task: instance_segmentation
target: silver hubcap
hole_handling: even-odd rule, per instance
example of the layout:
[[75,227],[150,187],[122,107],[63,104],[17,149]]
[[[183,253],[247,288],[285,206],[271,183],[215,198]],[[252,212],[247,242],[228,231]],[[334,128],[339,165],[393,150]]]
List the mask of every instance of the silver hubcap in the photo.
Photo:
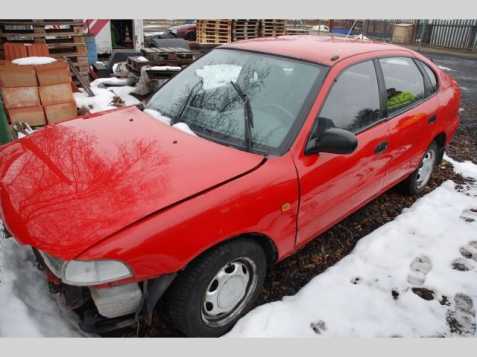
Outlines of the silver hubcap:
[[430,151],[427,151],[422,160],[420,168],[419,167],[416,180],[417,184],[417,188],[420,189],[424,187],[428,182],[431,176],[433,169],[435,161],[435,154],[433,150],[428,150]]
[[223,326],[236,317],[243,310],[255,288],[256,284],[255,264],[249,258],[239,258],[226,265],[220,269],[210,282],[205,293],[202,310],[202,318],[208,325],[215,326]]

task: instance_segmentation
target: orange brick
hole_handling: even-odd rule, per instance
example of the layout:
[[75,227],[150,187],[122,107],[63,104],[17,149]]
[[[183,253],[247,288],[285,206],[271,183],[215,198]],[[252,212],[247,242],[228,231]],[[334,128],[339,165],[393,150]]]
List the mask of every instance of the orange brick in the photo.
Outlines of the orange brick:
[[65,103],[45,106],[44,108],[46,115],[47,120],[49,124],[62,122],[68,120],[75,118],[78,116],[77,110],[75,102]]
[[46,125],[45,115],[42,106],[35,106],[33,107],[26,107],[14,109],[8,109],[7,111],[11,124],[19,121],[27,123],[32,126]]
[[24,107],[32,107],[41,105],[38,91],[38,87],[18,87],[14,88],[1,88],[1,91],[4,102],[5,109],[12,109]]
[[44,86],[39,86],[39,93],[41,102],[43,106],[73,102],[74,100],[70,83],[65,83],[63,84],[59,84]]
[[41,86],[45,86],[57,84],[67,83],[71,83],[71,77],[69,69],[67,66],[62,67],[60,66],[52,66],[46,65],[44,66],[36,66],[36,70],[38,81]]
[[35,72],[34,66],[22,66],[10,64],[5,64],[0,66],[0,87],[31,87],[38,86],[37,78]]
[[11,43],[7,42],[3,44],[4,52],[4,57],[5,59],[10,61],[18,58],[22,58],[27,57],[27,51],[24,43]]
[[61,68],[68,69],[69,71],[69,67],[68,63],[61,59],[56,59],[56,61],[51,63],[43,64],[39,65],[35,65],[35,68],[36,70],[41,69],[46,69]]
[[48,45],[43,43],[35,43],[31,44],[26,44],[27,54],[30,58],[32,56],[47,57],[49,56],[49,52]]

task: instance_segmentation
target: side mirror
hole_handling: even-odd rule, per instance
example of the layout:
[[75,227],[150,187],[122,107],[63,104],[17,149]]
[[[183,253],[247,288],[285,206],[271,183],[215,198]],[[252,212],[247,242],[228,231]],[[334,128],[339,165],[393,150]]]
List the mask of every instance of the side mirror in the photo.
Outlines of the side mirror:
[[356,135],[349,131],[334,127],[325,129],[315,140],[315,144],[306,149],[305,154],[316,154],[322,152],[337,154],[349,154],[353,152],[356,148],[358,143]]

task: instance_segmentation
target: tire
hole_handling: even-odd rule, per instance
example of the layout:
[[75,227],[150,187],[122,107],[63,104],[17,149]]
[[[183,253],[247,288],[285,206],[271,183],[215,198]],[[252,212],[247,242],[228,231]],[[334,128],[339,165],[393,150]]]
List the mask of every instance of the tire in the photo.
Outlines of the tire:
[[413,195],[418,195],[424,191],[431,178],[433,172],[439,160],[440,151],[438,146],[436,142],[433,142],[429,147],[423,157],[418,167],[414,173],[410,176],[402,183],[401,187],[406,194]]
[[187,336],[192,337],[218,337],[230,330],[239,318],[249,310],[262,289],[267,269],[267,261],[265,253],[260,245],[251,239],[236,239],[210,250],[190,264],[178,277],[171,287],[166,296],[166,308],[169,312],[172,324]]

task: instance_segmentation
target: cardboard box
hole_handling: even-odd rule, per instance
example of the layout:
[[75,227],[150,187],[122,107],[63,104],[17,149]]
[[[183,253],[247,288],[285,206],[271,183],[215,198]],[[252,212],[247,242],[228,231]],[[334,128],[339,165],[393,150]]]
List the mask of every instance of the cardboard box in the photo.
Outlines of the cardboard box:
[[35,106],[33,107],[26,107],[14,109],[7,109],[7,113],[10,121],[12,124],[19,121],[27,123],[32,126],[38,126],[46,124],[45,114],[43,108],[40,106]]
[[9,64],[0,65],[0,87],[33,87],[38,86],[37,78],[34,66],[21,66],[8,63]]
[[71,85],[70,83],[62,83],[64,84],[59,84],[44,86],[39,86],[39,92],[41,103],[44,106],[73,102],[74,100]]
[[62,61],[57,61],[50,64],[43,65],[39,65],[35,66],[36,71],[38,80],[40,86],[45,86],[66,83],[71,83],[71,77],[70,70],[68,64]]
[[38,87],[18,87],[14,88],[1,88],[2,98],[3,96],[4,105],[6,109],[12,109],[24,107],[33,107],[41,105],[39,96]]
[[76,105],[74,101],[72,102],[45,106],[44,109],[48,123],[50,124],[57,123],[73,119],[78,116]]

